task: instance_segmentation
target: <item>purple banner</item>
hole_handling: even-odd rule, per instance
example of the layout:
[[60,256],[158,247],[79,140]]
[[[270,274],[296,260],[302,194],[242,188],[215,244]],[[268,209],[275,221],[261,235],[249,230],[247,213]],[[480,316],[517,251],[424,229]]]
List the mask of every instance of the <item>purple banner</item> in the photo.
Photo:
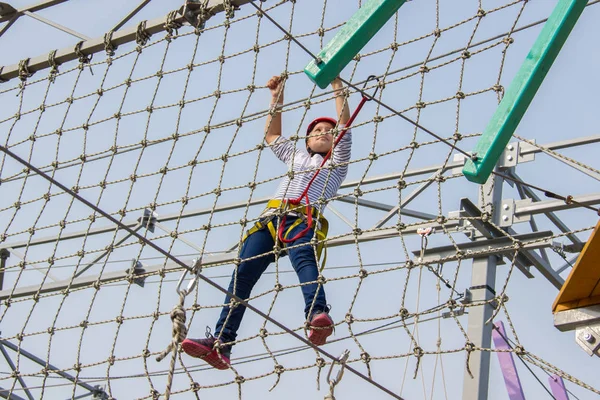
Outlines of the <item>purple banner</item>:
[[554,375],[549,377],[550,386],[553,394],[556,400],[569,400],[569,399],[563,380],[560,376]]
[[[508,394],[510,400],[525,400],[525,399],[521,384],[513,357],[513,353],[510,351],[505,352],[497,352],[500,365],[503,373],[504,379]],[[507,337],[502,321],[494,324],[495,329],[493,330],[492,335],[495,347],[499,350],[510,350],[511,348],[505,339]]]

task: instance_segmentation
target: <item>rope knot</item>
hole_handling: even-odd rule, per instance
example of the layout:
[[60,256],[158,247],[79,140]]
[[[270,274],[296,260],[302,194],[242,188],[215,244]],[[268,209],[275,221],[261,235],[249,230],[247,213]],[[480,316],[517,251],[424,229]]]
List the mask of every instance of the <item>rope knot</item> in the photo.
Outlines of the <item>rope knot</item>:
[[413,379],[416,379],[422,356],[424,355],[423,349],[421,347],[417,346],[416,345],[413,349],[413,353],[417,359],[417,362],[415,367],[415,371],[413,377]]
[[362,352],[360,356],[363,361],[363,362],[368,363],[371,361],[371,357],[370,356],[367,352]]
[[399,316],[403,319],[407,318],[409,315],[409,311],[405,308],[401,308],[399,312]]
[[176,351],[180,343],[184,340],[187,335],[187,328],[185,325],[186,319],[186,315],[184,307],[185,294],[180,293],[180,299],[179,303],[173,309],[170,314],[173,323],[172,328],[172,340],[165,350],[159,354],[156,358],[157,361],[161,361],[172,351]]

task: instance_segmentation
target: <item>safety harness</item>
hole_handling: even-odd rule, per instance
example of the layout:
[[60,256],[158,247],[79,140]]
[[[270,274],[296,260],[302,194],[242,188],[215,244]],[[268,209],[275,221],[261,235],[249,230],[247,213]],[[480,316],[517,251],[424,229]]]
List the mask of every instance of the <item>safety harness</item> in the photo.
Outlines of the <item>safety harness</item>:
[[[276,209],[278,212],[270,214],[267,218],[257,222],[244,236],[243,241],[252,234],[266,227],[267,227],[275,243],[289,244],[303,237],[313,226],[314,219],[318,219],[318,224],[316,228],[317,248],[317,258],[321,260],[321,253],[324,257],[321,261],[321,270],[324,268],[326,260],[326,249],[325,244],[329,225],[327,220],[321,215],[319,210],[311,206],[308,194],[310,188],[325,164],[330,158],[333,150],[338,144],[344,136],[366,102],[371,100],[377,92],[378,86],[372,96],[367,96],[363,90],[361,101],[347,122],[345,127],[339,134],[335,141],[333,146],[323,158],[321,164],[309,182],[301,195],[297,199],[270,200],[267,204],[267,209]],[[292,238],[288,238],[291,231],[303,222],[306,223],[306,227]],[[298,217],[296,221],[285,231],[286,218],[288,214]],[[281,220],[276,230],[273,220],[276,215],[281,215]],[[363,89],[372,80],[377,78],[372,75],[366,80]],[[301,201],[305,198],[305,207],[302,207]]]

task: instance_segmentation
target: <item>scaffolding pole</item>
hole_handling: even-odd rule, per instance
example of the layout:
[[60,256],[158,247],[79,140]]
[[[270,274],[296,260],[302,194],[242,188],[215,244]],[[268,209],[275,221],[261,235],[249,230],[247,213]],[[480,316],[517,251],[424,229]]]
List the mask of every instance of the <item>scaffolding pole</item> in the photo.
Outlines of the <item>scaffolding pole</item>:
[[[488,393],[491,353],[475,350],[470,353],[469,364],[472,377],[467,373],[464,374],[463,395],[463,400],[484,400],[488,399]],[[472,265],[472,275],[471,286],[472,300],[477,302],[490,299],[495,297],[495,284],[497,260],[497,256],[488,256],[474,259]],[[489,303],[480,306],[469,308],[467,333],[470,341],[476,348],[491,348],[493,325],[492,323],[485,324],[492,316],[493,308]],[[479,209],[490,214],[497,225],[500,219],[498,207],[494,208],[493,205],[501,204],[503,179],[494,175],[483,185],[479,198]]]

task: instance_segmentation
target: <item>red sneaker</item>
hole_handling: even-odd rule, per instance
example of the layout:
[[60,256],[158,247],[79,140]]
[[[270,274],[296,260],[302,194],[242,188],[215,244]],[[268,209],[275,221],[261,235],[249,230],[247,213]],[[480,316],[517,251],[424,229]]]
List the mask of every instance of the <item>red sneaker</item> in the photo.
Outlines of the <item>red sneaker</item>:
[[321,312],[313,315],[310,322],[310,329],[308,337],[310,342],[318,346],[322,345],[326,343],[326,339],[333,333],[334,323],[330,317],[327,312]]
[[186,338],[182,343],[182,348],[185,353],[192,357],[203,359],[207,363],[213,367],[220,370],[228,369],[230,365],[231,346],[220,346],[220,353],[213,347],[217,339],[211,336],[206,339],[194,339]]

